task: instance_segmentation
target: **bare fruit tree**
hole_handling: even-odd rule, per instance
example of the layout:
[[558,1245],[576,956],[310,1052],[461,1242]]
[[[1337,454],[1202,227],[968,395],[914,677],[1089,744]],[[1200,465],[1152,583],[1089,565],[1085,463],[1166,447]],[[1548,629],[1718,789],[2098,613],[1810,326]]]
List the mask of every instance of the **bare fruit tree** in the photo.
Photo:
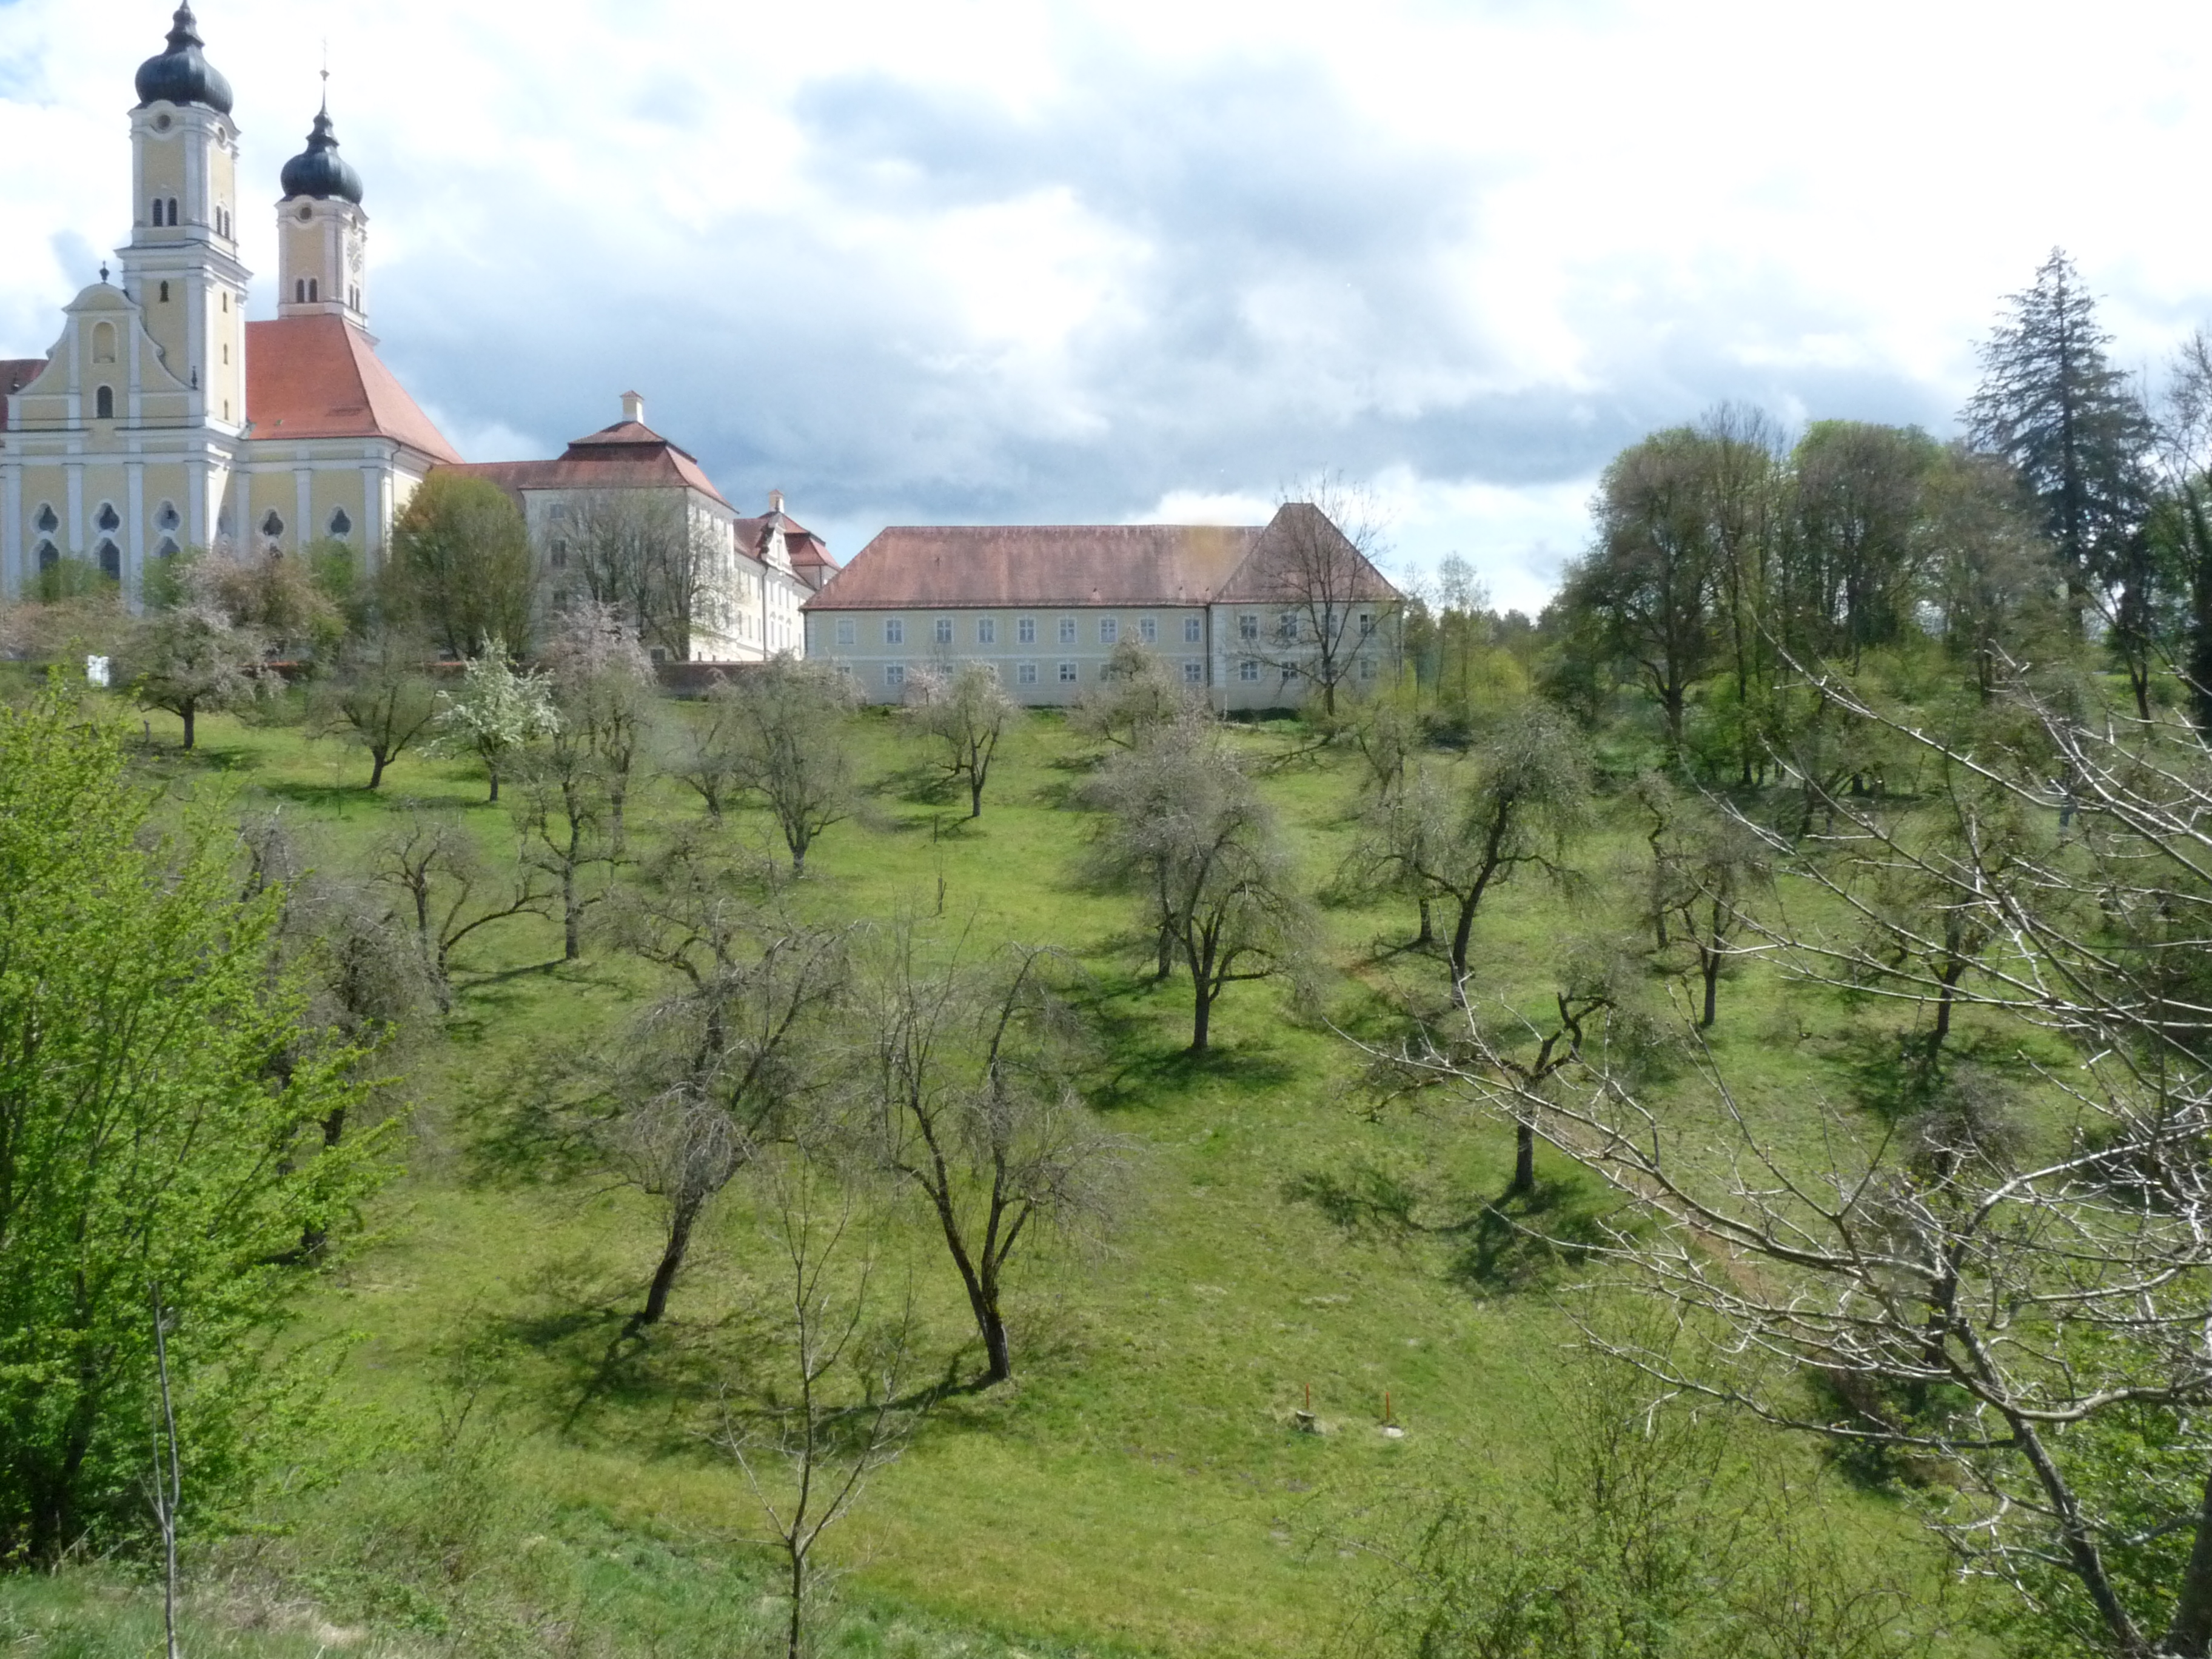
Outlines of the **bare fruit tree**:
[[850,684],[825,666],[781,656],[745,671],[712,695],[726,701],[732,716],[728,725],[726,757],[731,774],[744,792],[760,801],[774,817],[791,859],[793,875],[803,875],[807,853],[823,830],[846,818],[854,808],[848,725],[855,702]]
[[910,1296],[887,1318],[872,1318],[878,1299],[877,1266],[855,1212],[854,1190],[798,1157],[779,1159],[768,1187],[767,1232],[776,1255],[775,1378],[762,1399],[737,1406],[726,1396],[720,1443],[738,1464],[772,1530],[783,1560],[787,1601],[785,1659],[802,1659],[822,1575],[815,1554],[823,1538],[860,1501],[871,1476],[901,1455],[920,1413],[904,1397],[916,1322]]
[[866,1038],[858,1090],[866,1133],[878,1163],[925,1200],[962,1281],[986,1355],[985,1383],[1002,1382],[1012,1374],[1012,1346],[1005,1305],[1008,1267],[1048,1231],[1083,1228],[1109,1213],[1121,1146],[1098,1127],[1069,1081],[1067,1012],[1047,981],[1050,952],[1020,949],[988,961],[928,960],[929,942],[903,927],[890,933],[860,977],[849,1021]]
[[990,768],[1006,728],[1022,719],[1022,711],[1001,685],[996,672],[987,665],[969,662],[947,674],[931,671],[916,674],[908,688],[906,717],[915,730],[936,742],[941,771],[948,781],[964,781],[970,799],[970,817],[979,817]]
[[2011,726],[1984,729],[1972,750],[1890,721],[1843,681],[1815,685],[1838,714],[1921,751],[1942,802],[1932,811],[1826,794],[1822,831],[1797,844],[1752,823],[1801,900],[1753,916],[1756,941],[1799,975],[1926,1020],[1944,1006],[1970,1013],[2012,1059],[1997,1097],[1939,1090],[1908,1118],[1800,1103],[1792,1124],[1741,1090],[1725,1064],[1708,1055],[1695,1094],[1660,1100],[1617,1065],[1601,1018],[1585,1025],[1565,1062],[1537,1077],[1521,1036],[1470,1025],[1468,1042],[1415,1054],[1606,1179],[1644,1221],[1613,1231],[1606,1250],[1632,1285],[1668,1301],[1717,1338],[1694,1358],[1632,1341],[1613,1348],[1670,1386],[1724,1399],[1875,1460],[1903,1460],[1925,1471],[1928,1516],[1969,1568],[2013,1587],[2025,1618],[2069,1650],[2195,1657],[2212,1647],[2212,1362],[2203,1341],[2212,1249],[2212,975],[2201,941],[2212,921],[2212,753],[2189,726],[2105,720],[2015,692]]
[[720,587],[733,561],[733,545],[727,527],[677,493],[659,489],[611,489],[589,492],[571,498],[562,537],[564,571],[580,585],[584,599],[612,608],[631,624],[647,648],[676,661],[690,660],[696,634],[725,630]]
[[1251,597],[1273,612],[1255,641],[1240,643],[1239,653],[1273,670],[1285,684],[1302,681],[1309,695],[1318,693],[1325,719],[1337,717],[1340,699],[1359,676],[1362,660],[1377,664],[1382,653],[1392,652],[1401,597],[1376,566],[1387,547],[1381,514],[1370,496],[1333,477],[1321,477],[1287,491],[1254,555],[1255,564],[1243,582]]
[[485,927],[523,915],[548,916],[558,896],[544,872],[522,860],[511,874],[495,879],[475,837],[456,816],[432,814],[419,808],[411,809],[400,824],[375,842],[369,854],[371,878],[401,890],[404,916],[411,925],[422,970],[442,1012],[453,1010],[452,954],[464,941]]

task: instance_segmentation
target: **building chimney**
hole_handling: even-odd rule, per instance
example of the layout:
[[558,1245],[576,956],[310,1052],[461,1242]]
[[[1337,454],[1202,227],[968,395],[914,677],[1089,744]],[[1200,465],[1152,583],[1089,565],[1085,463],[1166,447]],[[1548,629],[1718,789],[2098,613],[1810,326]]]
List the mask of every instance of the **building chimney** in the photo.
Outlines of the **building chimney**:
[[623,392],[621,398],[624,421],[641,424],[644,421],[644,404],[641,395],[633,391]]
[[784,511],[784,496],[780,490],[771,489],[769,495],[769,510],[772,514],[781,514]]

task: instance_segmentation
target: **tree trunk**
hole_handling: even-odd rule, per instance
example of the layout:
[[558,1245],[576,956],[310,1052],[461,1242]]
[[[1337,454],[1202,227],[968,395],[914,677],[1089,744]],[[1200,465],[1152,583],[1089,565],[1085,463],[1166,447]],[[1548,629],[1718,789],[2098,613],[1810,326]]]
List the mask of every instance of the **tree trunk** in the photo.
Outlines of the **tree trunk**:
[[1516,1122],[1515,1171],[1509,1189],[1510,1193],[1529,1194],[1534,1192],[1535,1181],[1534,1163],[1534,1158],[1535,1135],[1532,1122],[1524,1120]]
[[564,958],[570,961],[579,960],[580,955],[580,910],[576,891],[576,866],[572,859],[564,863],[562,872],[564,910]]
[[192,702],[187,702],[179,712],[183,724],[182,748],[188,752],[195,747],[195,720],[196,708]]
[[1162,983],[1172,976],[1173,966],[1174,933],[1164,924],[1158,932],[1157,953],[1154,983]]
[[664,1316],[668,1300],[687,1252],[689,1237],[696,1216],[696,1206],[683,1207],[672,1217],[666,1244],[650,1284],[644,1306],[629,1319],[628,1329],[633,1334],[647,1324],[657,1322]]
[[804,1587],[805,1555],[801,1547],[795,1542],[789,1547],[790,1574],[790,1608],[787,1629],[787,1659],[802,1659],[802,1607]]
[[987,1367],[982,1381],[988,1386],[1007,1381],[1012,1376],[1010,1339],[1000,1308],[995,1286],[970,1286],[971,1306],[986,1349]]
[[1699,1022],[1700,1029],[1709,1029],[1714,1024],[1717,1013],[1717,981],[1723,964],[1723,953],[1717,945],[1700,941],[1698,947],[1704,993],[1702,1014]]
[[971,819],[980,817],[981,799],[984,789],[984,782],[981,775],[971,769],[969,775],[969,782],[971,799]]
[[495,805],[499,799],[500,778],[495,767],[489,769],[489,802]]
[[1187,1052],[1192,1054],[1202,1054],[1208,1052],[1211,1004],[1212,1000],[1212,991],[1203,976],[1194,974],[1194,1019],[1192,1041]]
[[1455,1006],[1466,1006],[1464,984],[1467,975],[1472,927],[1480,899],[1478,893],[1460,901],[1449,954],[1453,986],[1453,1002]]
[[1414,943],[1415,947],[1425,947],[1432,945],[1434,938],[1431,898],[1425,894],[1419,899],[1419,930]]
[[2161,1645],[2161,1651],[2179,1659],[2203,1659],[2212,1649],[2212,1474],[2209,1473],[2191,1553],[2183,1577],[2172,1620]]
[[379,787],[390,757],[383,748],[372,747],[371,751],[373,761],[372,776],[367,787],[373,792]]

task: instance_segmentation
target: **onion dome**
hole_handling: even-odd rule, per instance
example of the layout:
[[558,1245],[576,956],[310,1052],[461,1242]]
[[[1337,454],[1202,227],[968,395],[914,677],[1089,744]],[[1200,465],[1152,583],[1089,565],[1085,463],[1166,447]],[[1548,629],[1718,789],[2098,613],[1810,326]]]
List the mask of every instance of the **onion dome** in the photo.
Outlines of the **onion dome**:
[[233,94],[228,80],[206,61],[191,6],[185,3],[176,10],[165,52],[146,61],[137,70],[135,82],[141,106],[163,100],[179,105],[200,104],[228,116],[232,110]]
[[364,188],[359,173],[337,154],[338,146],[326,106],[315,118],[306,150],[285,163],[279,178],[284,198],[341,198],[359,205]]

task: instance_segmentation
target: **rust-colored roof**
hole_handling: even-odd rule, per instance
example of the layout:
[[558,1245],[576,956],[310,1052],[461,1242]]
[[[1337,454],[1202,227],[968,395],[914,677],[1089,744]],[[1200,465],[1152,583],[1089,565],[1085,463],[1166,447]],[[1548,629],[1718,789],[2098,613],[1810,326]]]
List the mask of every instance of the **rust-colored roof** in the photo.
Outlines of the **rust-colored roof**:
[[1215,602],[1265,604],[1326,598],[1330,605],[1362,600],[1391,600],[1400,597],[1396,589],[1322,511],[1308,502],[1289,502],[1279,507],[1246,557],[1215,592]]
[[549,460],[471,464],[459,469],[491,480],[519,499],[523,490],[580,490],[690,487],[725,506],[728,505],[691,455],[639,422],[625,421],[571,442],[562,457]]
[[1204,605],[1245,560],[1263,533],[1256,527],[1146,525],[1104,526],[894,527],[881,532],[804,605],[811,610],[998,607],[1031,605]]
[[377,356],[366,336],[341,318],[325,313],[246,324],[247,414],[253,425],[248,436],[256,441],[380,436],[396,441],[434,461],[454,463],[461,459]]
[[784,536],[786,554],[795,576],[816,591],[840,568],[821,538],[777,508],[760,516],[738,519],[733,527],[737,544],[757,561],[764,561],[770,532],[780,528]]
[[15,360],[0,359],[0,433],[6,430],[9,399],[14,392],[28,385],[47,367],[48,360],[45,358]]

